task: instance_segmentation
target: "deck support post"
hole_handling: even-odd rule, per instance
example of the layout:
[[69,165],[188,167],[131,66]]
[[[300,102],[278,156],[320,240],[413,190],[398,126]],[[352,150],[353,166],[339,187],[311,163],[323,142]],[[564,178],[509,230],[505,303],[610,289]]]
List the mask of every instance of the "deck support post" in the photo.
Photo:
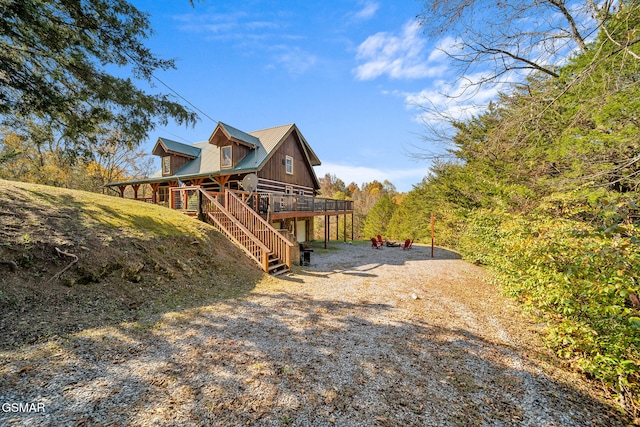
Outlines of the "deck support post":
[[346,229],[347,223],[347,217],[346,212],[343,216],[343,241],[346,242],[347,233]]
[[329,230],[328,217],[328,215],[324,215],[324,249],[327,249],[327,238]]

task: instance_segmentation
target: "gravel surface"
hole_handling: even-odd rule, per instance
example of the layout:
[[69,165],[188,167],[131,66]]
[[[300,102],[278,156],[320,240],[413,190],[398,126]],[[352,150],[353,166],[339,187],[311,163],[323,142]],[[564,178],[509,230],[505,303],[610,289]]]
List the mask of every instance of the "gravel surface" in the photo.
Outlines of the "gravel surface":
[[[377,250],[361,244],[334,244],[333,251],[315,247],[311,266],[295,269],[293,275],[260,283],[245,299],[220,301],[194,309],[169,313],[147,322],[87,330],[79,334],[0,355],[0,425],[57,426],[199,426],[203,425],[322,426],[625,426],[624,420],[587,383],[557,367],[538,340],[539,326],[524,317],[485,280],[484,270],[461,260],[453,253],[439,248],[432,260],[429,247],[415,246],[410,251],[387,247]],[[10,403],[30,403],[41,412],[12,412]]]

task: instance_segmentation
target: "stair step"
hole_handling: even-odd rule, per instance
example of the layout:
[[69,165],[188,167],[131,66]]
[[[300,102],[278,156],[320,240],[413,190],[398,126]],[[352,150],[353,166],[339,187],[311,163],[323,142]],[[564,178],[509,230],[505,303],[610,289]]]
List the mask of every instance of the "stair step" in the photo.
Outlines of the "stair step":
[[273,276],[277,276],[290,272],[290,269],[287,268],[273,272],[271,272],[269,273]]
[[282,267],[286,267],[286,264],[282,262],[277,263],[279,264],[269,265],[269,272],[273,271],[271,270],[276,270]]

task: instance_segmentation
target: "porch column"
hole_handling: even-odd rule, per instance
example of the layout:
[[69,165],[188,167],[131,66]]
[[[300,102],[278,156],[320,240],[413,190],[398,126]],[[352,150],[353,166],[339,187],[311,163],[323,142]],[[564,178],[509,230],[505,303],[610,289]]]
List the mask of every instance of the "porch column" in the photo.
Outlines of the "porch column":
[[171,189],[178,186],[178,181],[170,181],[169,184],[169,205],[171,209],[176,209],[175,204],[175,200],[174,193]]
[[160,184],[158,183],[152,183],[150,184],[152,191],[152,202],[153,204],[157,204],[157,191],[159,187]]
[[132,184],[132,186],[134,193],[134,199],[137,200],[138,198],[138,191],[141,184]]

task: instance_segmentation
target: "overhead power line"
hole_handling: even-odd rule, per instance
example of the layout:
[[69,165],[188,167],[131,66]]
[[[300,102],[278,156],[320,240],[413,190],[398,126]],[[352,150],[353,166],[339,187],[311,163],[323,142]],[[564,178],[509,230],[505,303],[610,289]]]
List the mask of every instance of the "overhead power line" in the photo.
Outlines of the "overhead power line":
[[210,120],[215,123],[218,123],[218,121],[214,119],[207,114],[188,100],[179,93],[153,74],[152,73],[152,77],[159,82],[173,93],[192,107]]

